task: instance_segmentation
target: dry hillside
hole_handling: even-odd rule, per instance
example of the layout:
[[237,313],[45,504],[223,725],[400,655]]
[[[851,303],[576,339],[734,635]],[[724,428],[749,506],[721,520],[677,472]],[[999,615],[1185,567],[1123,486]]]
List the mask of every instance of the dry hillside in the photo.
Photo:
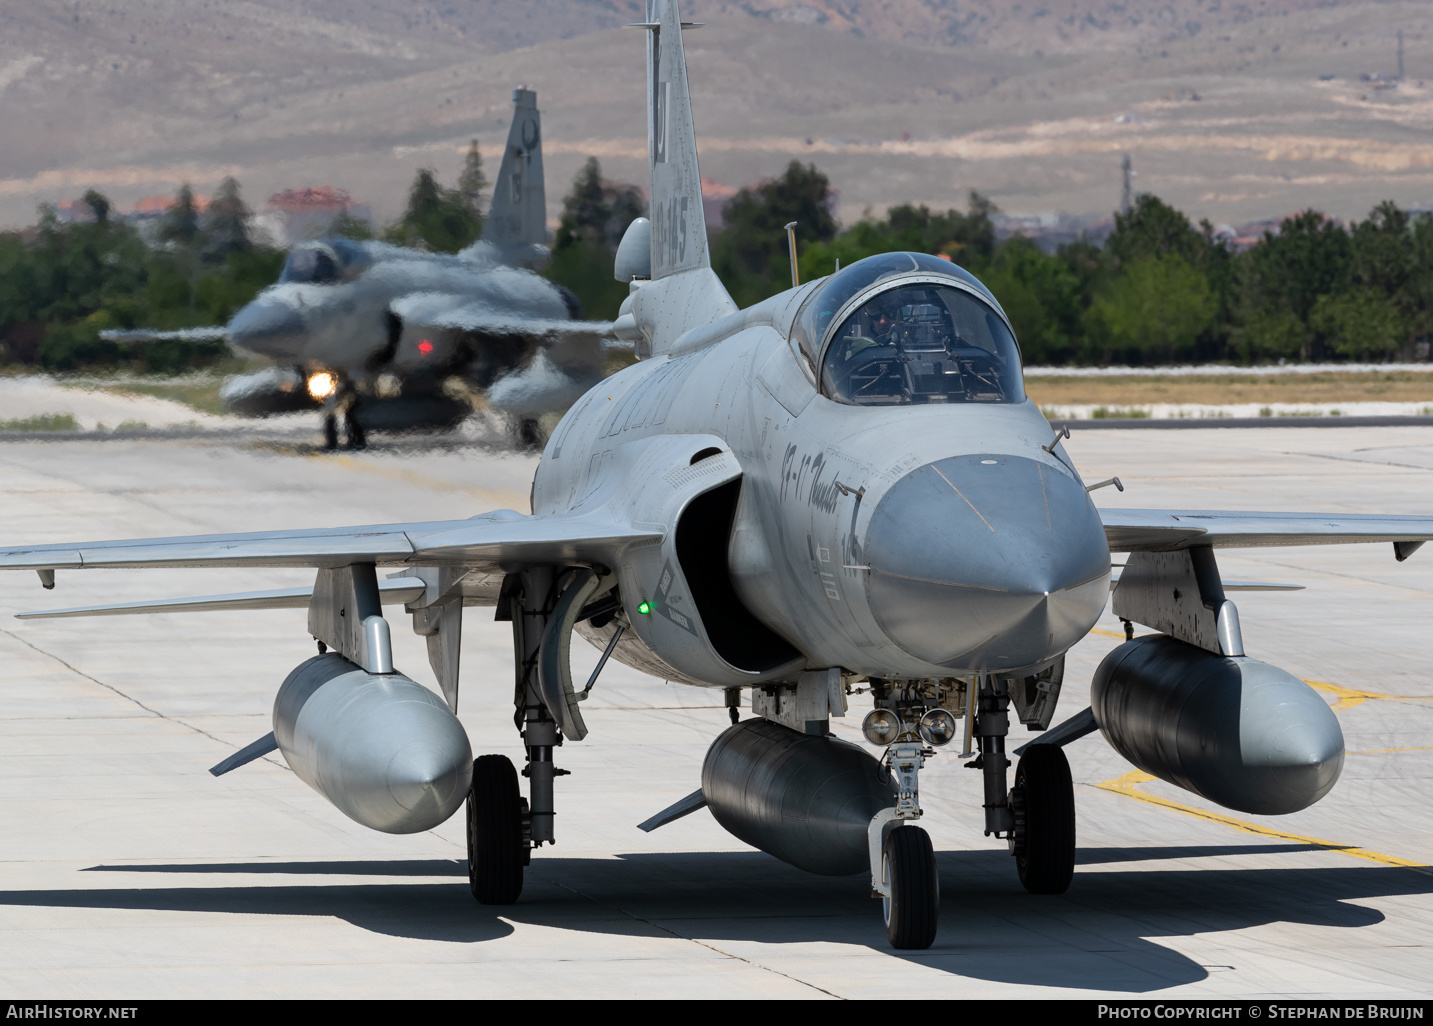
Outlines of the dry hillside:
[[[1383,197],[1414,206],[1433,201],[1433,4],[1339,0],[1127,0],[1123,3],[1076,0],[690,0],[683,13],[707,26],[686,37],[706,176],[736,185],[774,173],[793,157],[818,163],[840,188],[842,217],[898,201],[959,204],[970,187],[987,192],[1007,211],[1103,213],[1118,200],[1120,154],[1132,153],[1139,183],[1196,215],[1231,224],[1311,206],[1357,217]],[[430,164],[451,177],[472,135],[493,155],[501,145],[511,85],[536,87],[545,120],[550,210],[585,155],[598,154],[611,174],[640,182],[644,176],[641,34],[620,27],[642,14],[638,0],[27,0],[0,7],[0,225],[28,222],[37,203],[68,199],[95,185],[123,204],[189,180],[202,192],[231,172],[256,202],[282,187],[333,184],[392,217],[416,166]],[[1405,33],[1405,78],[1394,87],[1361,75],[1395,76],[1398,29]]]

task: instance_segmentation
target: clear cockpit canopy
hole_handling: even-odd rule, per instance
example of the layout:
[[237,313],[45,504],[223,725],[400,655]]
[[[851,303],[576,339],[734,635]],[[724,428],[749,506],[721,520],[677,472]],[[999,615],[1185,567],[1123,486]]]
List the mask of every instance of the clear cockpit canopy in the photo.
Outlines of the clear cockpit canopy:
[[958,265],[921,253],[892,253],[860,260],[830,277],[804,304],[793,330],[793,338],[814,369],[819,367],[822,392],[834,401],[855,405],[897,405],[950,403],[1017,403],[1025,399],[1018,347],[999,309],[985,287]]
[[317,242],[301,243],[290,252],[279,278],[279,283],[331,284],[350,277],[369,262],[368,252],[359,244],[345,238],[335,238]]

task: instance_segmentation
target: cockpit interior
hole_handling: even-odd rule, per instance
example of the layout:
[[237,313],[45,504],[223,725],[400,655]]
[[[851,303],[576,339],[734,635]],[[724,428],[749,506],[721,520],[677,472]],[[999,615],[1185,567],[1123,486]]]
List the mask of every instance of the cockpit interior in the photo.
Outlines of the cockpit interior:
[[838,403],[870,406],[949,403],[1015,403],[1025,399],[1018,347],[1003,317],[980,294],[988,295],[975,279],[953,264],[922,254],[896,253],[862,260],[835,274],[810,297],[798,317],[793,336],[812,367],[820,367],[821,392]]
[[349,278],[369,262],[368,254],[361,246],[347,239],[337,238],[319,242],[301,243],[290,252],[279,278],[279,283],[330,284]]

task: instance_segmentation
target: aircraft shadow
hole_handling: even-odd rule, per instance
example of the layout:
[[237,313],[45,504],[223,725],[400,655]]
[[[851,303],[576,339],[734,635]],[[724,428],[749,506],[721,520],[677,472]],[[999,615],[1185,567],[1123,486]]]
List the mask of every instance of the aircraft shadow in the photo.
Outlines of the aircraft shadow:
[[[90,866],[89,872],[188,874],[355,875],[394,877],[385,883],[319,883],[0,891],[0,906],[179,911],[336,917],[368,931],[396,937],[467,943],[497,940],[511,933],[515,922],[597,934],[698,938],[719,947],[724,941],[783,944],[848,943],[891,954],[864,876],[822,878],[798,871],[758,852],[624,855],[610,860],[535,856],[520,904],[498,908],[478,907],[467,891],[465,866],[450,859]],[[1312,868],[1130,868],[1080,872],[1065,896],[1030,896],[1022,890],[1007,853],[991,850],[940,852],[942,929],[928,951],[899,953],[899,957],[958,976],[1015,984],[1141,993],[1204,980],[1207,968],[1159,942],[1286,922],[1315,928],[1371,926],[1383,921],[1383,913],[1354,902],[1433,892],[1433,879],[1410,870],[1357,864]],[[1304,851],[1299,845],[1232,845],[1083,850],[1082,865],[1137,864],[1161,859]]]

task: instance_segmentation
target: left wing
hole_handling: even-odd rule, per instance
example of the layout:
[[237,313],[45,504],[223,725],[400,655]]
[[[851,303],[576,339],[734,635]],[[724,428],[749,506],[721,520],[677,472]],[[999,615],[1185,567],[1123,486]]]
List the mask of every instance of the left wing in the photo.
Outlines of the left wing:
[[1433,539],[1433,516],[1399,515],[1156,510],[1144,509],[1101,509],[1100,513],[1110,549],[1123,552],[1168,551],[1206,545],[1219,548],[1384,542],[1394,544],[1396,557],[1401,561],[1424,542]]

